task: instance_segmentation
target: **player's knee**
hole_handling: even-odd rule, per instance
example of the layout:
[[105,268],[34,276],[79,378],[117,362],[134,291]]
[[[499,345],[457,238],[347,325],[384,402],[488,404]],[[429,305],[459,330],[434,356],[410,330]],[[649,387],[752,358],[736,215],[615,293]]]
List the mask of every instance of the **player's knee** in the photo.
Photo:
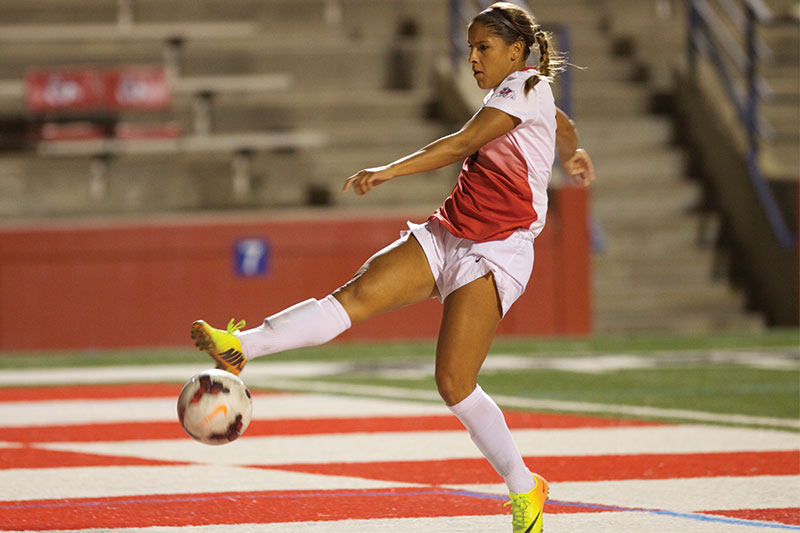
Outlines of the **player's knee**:
[[369,288],[366,283],[359,279],[355,279],[333,293],[348,314],[353,323],[361,322],[368,319],[374,315],[372,300]]
[[454,372],[437,370],[435,374],[435,379],[438,391],[441,397],[448,406],[455,405],[467,397],[476,388],[476,381],[473,377],[462,376]]

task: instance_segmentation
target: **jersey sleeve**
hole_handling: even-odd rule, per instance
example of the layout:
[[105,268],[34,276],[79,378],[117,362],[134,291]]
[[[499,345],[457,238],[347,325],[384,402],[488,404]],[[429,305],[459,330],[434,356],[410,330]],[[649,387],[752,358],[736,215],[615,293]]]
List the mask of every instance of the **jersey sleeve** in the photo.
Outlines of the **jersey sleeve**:
[[502,111],[524,122],[528,120],[533,120],[538,116],[539,108],[537,93],[535,88],[530,91],[526,96],[524,87],[527,78],[518,78],[514,79],[507,79],[497,87],[493,93],[489,95],[483,107],[491,107]]

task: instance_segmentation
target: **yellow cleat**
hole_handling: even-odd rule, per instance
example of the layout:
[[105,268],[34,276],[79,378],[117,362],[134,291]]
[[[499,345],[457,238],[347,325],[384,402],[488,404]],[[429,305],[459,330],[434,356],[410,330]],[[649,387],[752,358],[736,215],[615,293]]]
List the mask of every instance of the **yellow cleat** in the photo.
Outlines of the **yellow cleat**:
[[543,510],[544,504],[548,497],[549,491],[549,487],[547,481],[542,477],[534,473],[533,476],[536,485],[530,492],[518,494],[511,492],[509,495],[511,500],[504,505],[512,505],[513,519],[512,517],[513,533],[541,533],[543,528]]
[[208,354],[217,364],[217,368],[239,375],[247,361],[242,351],[241,343],[234,333],[246,325],[244,319],[234,324],[234,319],[231,319],[225,331],[214,328],[202,320],[195,321],[191,328],[191,336],[197,347]]

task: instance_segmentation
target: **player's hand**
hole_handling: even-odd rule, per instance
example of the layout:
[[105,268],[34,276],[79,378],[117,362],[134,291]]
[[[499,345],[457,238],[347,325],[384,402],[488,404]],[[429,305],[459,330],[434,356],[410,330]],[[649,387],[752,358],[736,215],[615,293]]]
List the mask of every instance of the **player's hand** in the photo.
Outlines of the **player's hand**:
[[566,174],[572,177],[574,182],[585,187],[590,185],[591,182],[595,180],[595,174],[593,164],[589,155],[584,149],[577,149],[573,155],[567,160],[561,163]]
[[357,195],[364,195],[378,185],[395,177],[395,176],[388,166],[382,166],[362,170],[347,179],[342,190],[345,192],[352,188]]

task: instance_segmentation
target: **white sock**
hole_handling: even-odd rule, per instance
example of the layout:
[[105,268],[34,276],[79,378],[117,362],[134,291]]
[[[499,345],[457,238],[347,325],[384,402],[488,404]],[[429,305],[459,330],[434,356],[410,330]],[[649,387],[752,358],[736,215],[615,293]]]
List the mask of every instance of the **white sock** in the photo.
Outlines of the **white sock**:
[[241,343],[244,355],[248,359],[302,347],[319,345],[329,341],[351,327],[351,321],[346,311],[334,296],[330,295],[322,300],[310,299],[297,304],[265,319],[261,326],[236,333]]
[[466,398],[457,404],[448,407],[453,414],[461,421],[468,431],[471,438],[496,471],[505,481],[510,491],[517,493],[523,493],[532,490],[535,486],[532,474],[525,464],[511,435],[501,411],[494,401],[482,390],[480,386],[476,386],[475,390]]

